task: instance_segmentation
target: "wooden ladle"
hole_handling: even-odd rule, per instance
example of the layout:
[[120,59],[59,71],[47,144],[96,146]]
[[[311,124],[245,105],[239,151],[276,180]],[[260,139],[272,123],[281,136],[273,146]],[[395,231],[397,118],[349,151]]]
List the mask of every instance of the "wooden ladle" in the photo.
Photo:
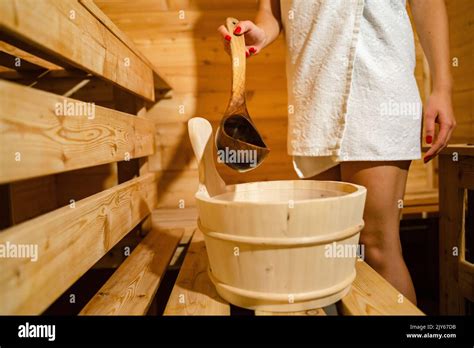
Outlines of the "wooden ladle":
[[245,44],[245,39],[243,35],[239,36],[233,35],[234,30],[238,20],[234,18],[227,18],[226,23],[226,27],[232,37],[230,45],[232,64],[232,88],[230,100],[226,110],[221,120],[219,128],[216,134],[216,145],[218,149],[218,156],[221,161],[233,169],[242,172],[248,171],[256,168],[268,154],[269,150],[255,126],[247,110],[245,95],[245,75],[246,67]]

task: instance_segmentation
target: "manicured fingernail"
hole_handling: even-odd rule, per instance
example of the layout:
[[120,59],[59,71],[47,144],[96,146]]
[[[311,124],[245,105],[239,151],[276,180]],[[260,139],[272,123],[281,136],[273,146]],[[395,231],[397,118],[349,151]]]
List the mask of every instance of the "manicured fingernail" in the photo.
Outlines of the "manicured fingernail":
[[423,160],[425,164],[431,160],[432,158],[432,156],[425,156]]
[[246,51],[245,53],[247,58],[249,57],[249,52]]
[[241,30],[241,27],[239,26],[234,29],[234,34],[240,34]]
[[431,144],[432,142],[432,137],[433,136],[430,135],[426,136],[426,142],[427,144]]
[[252,46],[249,50],[251,54],[252,52],[252,54],[256,52],[256,49],[253,47]]
[[231,41],[231,36],[230,35],[226,35],[225,38],[225,40],[230,41]]

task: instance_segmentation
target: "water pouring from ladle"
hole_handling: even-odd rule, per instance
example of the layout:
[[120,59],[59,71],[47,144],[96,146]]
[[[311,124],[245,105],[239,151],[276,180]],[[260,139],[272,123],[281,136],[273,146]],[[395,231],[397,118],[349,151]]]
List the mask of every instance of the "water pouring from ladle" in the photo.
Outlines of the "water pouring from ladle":
[[[231,95],[228,106],[223,116],[218,130],[216,134],[216,144],[220,160],[233,169],[242,172],[248,171],[254,169],[260,165],[269,152],[269,150],[255,126],[247,110],[245,96],[245,72],[246,68],[245,45],[245,39],[243,35],[239,36],[233,35],[230,43],[230,47],[232,63],[232,88]],[[234,18],[227,18],[226,25],[229,33],[233,33],[238,20]]]

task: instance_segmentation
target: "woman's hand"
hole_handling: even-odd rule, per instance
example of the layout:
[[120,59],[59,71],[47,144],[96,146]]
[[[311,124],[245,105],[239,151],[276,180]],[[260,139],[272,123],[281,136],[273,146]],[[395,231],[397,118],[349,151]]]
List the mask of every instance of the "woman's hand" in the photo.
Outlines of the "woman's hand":
[[[448,18],[444,0],[434,0],[428,1],[410,0],[410,6],[420,42],[429,64],[433,86],[433,91],[426,104],[424,110],[424,122],[426,141],[427,144],[433,144],[427,153],[425,154],[424,161],[426,163],[439,153],[446,145],[456,124],[453,114],[451,98],[452,79],[450,70],[451,62],[449,51]],[[440,125],[439,132],[435,140],[435,122]],[[425,13],[430,13],[429,17]]]
[[[233,34],[239,36],[244,34],[246,49],[246,56],[249,57],[258,54],[265,46],[267,42],[267,37],[265,31],[251,21],[247,20],[238,22],[234,30]],[[221,25],[218,30],[224,40],[224,47],[226,52],[230,53],[229,44],[232,37],[225,26]]]
[[[424,163],[426,163],[438,154],[447,144],[456,125],[456,122],[454,117],[450,92],[438,92],[434,91],[430,96],[424,108],[424,117],[425,139],[427,144],[433,144],[424,156]],[[439,123],[439,131],[435,140],[435,123]]]

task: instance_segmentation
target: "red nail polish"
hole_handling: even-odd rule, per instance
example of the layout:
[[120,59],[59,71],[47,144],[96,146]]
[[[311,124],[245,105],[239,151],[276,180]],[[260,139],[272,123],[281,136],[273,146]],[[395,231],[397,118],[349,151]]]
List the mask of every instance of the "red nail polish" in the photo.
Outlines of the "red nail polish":
[[425,156],[423,160],[425,164],[431,160],[432,158],[432,156],[427,156],[426,158]]
[[241,30],[241,26],[240,28],[239,26],[235,28],[234,33],[235,34],[240,34]]
[[256,52],[256,49],[253,47],[252,46],[249,50],[251,54],[252,52],[252,54]]
[[249,52],[246,51],[245,53],[247,58],[249,57]]
[[426,142],[427,144],[431,144],[432,142],[432,137],[433,136],[430,135],[426,136]]
[[226,35],[225,38],[225,40],[230,41],[231,41],[231,36],[230,35]]

